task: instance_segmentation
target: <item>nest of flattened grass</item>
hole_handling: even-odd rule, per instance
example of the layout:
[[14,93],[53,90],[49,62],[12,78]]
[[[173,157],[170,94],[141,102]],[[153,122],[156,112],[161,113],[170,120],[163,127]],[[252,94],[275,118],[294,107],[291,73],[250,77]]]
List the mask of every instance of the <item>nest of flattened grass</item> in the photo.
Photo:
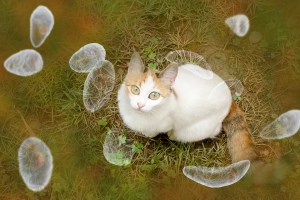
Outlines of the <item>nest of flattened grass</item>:
[[[259,149],[265,152],[261,157],[270,159],[276,155],[272,147],[266,143],[258,136],[263,127],[270,122],[270,117],[279,109],[278,104],[272,97],[272,82],[268,78],[269,74],[261,72],[261,69],[266,70],[266,61],[261,60],[257,60],[255,55],[246,57],[242,57],[243,53],[229,50],[223,50],[222,53],[226,59],[222,61],[222,72],[224,76],[235,77],[240,80],[244,85],[245,89],[242,95],[242,99],[239,104],[245,112],[245,116],[257,147]],[[133,165],[138,166],[146,171],[153,170],[150,166],[154,165],[153,168],[159,168],[167,171],[168,167],[172,167],[176,171],[181,171],[182,167],[186,165],[223,166],[231,162],[226,145],[226,135],[223,131],[215,140],[206,140],[194,143],[184,144],[168,140],[167,135],[160,135],[152,139],[144,138],[137,134],[132,133],[127,136],[134,140],[138,141],[144,145],[142,152],[134,156],[133,161]],[[112,126],[121,130],[125,128],[117,110],[117,91],[126,72],[126,68],[119,68],[118,73],[116,86],[111,99],[108,103],[107,110],[110,114],[109,120]],[[221,69],[212,66],[213,69],[216,68],[216,74]]]

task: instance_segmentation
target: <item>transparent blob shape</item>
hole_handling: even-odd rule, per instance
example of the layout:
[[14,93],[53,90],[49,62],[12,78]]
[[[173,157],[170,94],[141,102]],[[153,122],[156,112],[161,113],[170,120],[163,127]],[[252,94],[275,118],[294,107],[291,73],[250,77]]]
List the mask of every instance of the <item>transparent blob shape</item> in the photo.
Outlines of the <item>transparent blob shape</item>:
[[[185,69],[190,71],[200,77],[204,79],[212,79],[213,77],[213,73],[210,66],[202,56],[196,53],[190,51],[180,50],[177,50],[169,52],[165,58],[168,61],[172,63],[176,63],[179,65],[184,67]],[[186,65],[189,64],[191,65]]]
[[30,19],[30,38],[32,45],[36,48],[40,47],[44,42],[51,32],[53,28],[54,24],[54,17],[52,13],[47,7],[43,6],[38,6],[32,13]]
[[260,138],[261,137],[265,139],[280,139],[290,137],[297,133],[299,131],[300,127],[300,110],[291,110],[287,112],[286,112],[281,115],[276,119],[265,127],[260,134]]
[[249,20],[247,16],[242,14],[238,14],[240,15],[237,15],[230,17],[225,20],[225,22],[229,27],[237,36],[242,37],[246,35],[249,30],[250,26]]
[[69,64],[72,69],[77,72],[82,73],[87,73],[89,72],[101,62],[105,60],[106,52],[103,46],[97,43],[91,43],[82,47],[72,55],[69,61]]
[[50,150],[43,141],[39,139],[34,137],[30,137],[25,140],[21,145],[18,152],[19,171],[22,178],[27,187],[31,190],[36,192],[42,190],[46,187],[49,182],[51,178],[53,167],[53,159]]
[[4,65],[7,71],[16,75],[23,76],[30,76],[37,73],[42,70],[43,66],[43,59],[41,55],[36,51],[32,49],[25,49],[14,54],[5,60]]
[[109,131],[105,139],[103,146],[103,153],[105,158],[109,163],[120,166],[125,166],[131,163],[132,158],[134,154],[134,153],[131,148],[131,146],[133,142],[132,140],[127,138],[125,135],[121,134],[122,131],[115,129],[111,129],[113,130]]
[[244,90],[244,87],[241,81],[237,79],[229,79],[224,81],[226,82],[226,83],[230,89],[232,95],[237,94],[241,95]]
[[84,84],[83,96],[83,100],[85,108],[90,112],[94,112],[100,109],[109,99],[111,95],[112,91],[114,87],[115,75],[115,71],[113,65],[109,61],[105,60],[105,61],[99,63],[97,67],[93,68],[88,75],[86,80]]
[[226,186],[231,185],[237,182],[245,175],[248,170],[250,166],[250,161],[248,160],[244,160],[232,164],[228,166],[224,167],[213,167],[191,166],[186,166],[183,168],[183,172],[185,176],[194,181],[205,186],[213,188],[218,188]]

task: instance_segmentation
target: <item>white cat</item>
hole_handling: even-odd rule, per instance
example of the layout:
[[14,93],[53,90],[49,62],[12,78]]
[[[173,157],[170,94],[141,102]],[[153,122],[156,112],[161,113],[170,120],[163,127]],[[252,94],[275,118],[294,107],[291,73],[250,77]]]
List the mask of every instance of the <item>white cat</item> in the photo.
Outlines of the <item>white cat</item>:
[[[159,134],[168,132],[169,139],[182,142],[190,142],[199,141],[208,138],[213,138],[221,132],[222,122],[228,114],[232,103],[231,93],[227,85],[219,76],[196,65],[192,64],[185,64],[181,66],[173,63],[168,66],[165,71],[158,76],[151,69],[144,72],[145,67],[138,53],[134,53],[129,64],[128,72],[123,83],[120,88],[118,94],[118,101],[119,111],[124,122],[130,129],[137,131],[148,137],[153,137]],[[211,77],[202,76],[201,71],[208,74],[211,73]]]

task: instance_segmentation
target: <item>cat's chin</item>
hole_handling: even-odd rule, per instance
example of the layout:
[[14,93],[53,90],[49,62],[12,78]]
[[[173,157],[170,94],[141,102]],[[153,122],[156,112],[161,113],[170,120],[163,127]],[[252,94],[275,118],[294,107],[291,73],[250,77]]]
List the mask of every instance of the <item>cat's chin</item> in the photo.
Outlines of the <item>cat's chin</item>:
[[151,111],[151,108],[150,110],[148,109],[143,108],[141,109],[133,107],[132,107],[136,112],[141,113],[146,113]]
[[141,109],[137,109],[135,108],[136,111],[140,113],[146,113],[150,111],[150,110]]

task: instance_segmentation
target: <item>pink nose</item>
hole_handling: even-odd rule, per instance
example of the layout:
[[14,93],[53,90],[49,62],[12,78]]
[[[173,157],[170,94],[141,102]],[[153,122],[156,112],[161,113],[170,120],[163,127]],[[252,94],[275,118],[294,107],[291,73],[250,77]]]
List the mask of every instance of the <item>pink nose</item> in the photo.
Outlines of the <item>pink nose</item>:
[[138,108],[140,109],[144,107],[145,105],[146,104],[138,103],[137,104]]

